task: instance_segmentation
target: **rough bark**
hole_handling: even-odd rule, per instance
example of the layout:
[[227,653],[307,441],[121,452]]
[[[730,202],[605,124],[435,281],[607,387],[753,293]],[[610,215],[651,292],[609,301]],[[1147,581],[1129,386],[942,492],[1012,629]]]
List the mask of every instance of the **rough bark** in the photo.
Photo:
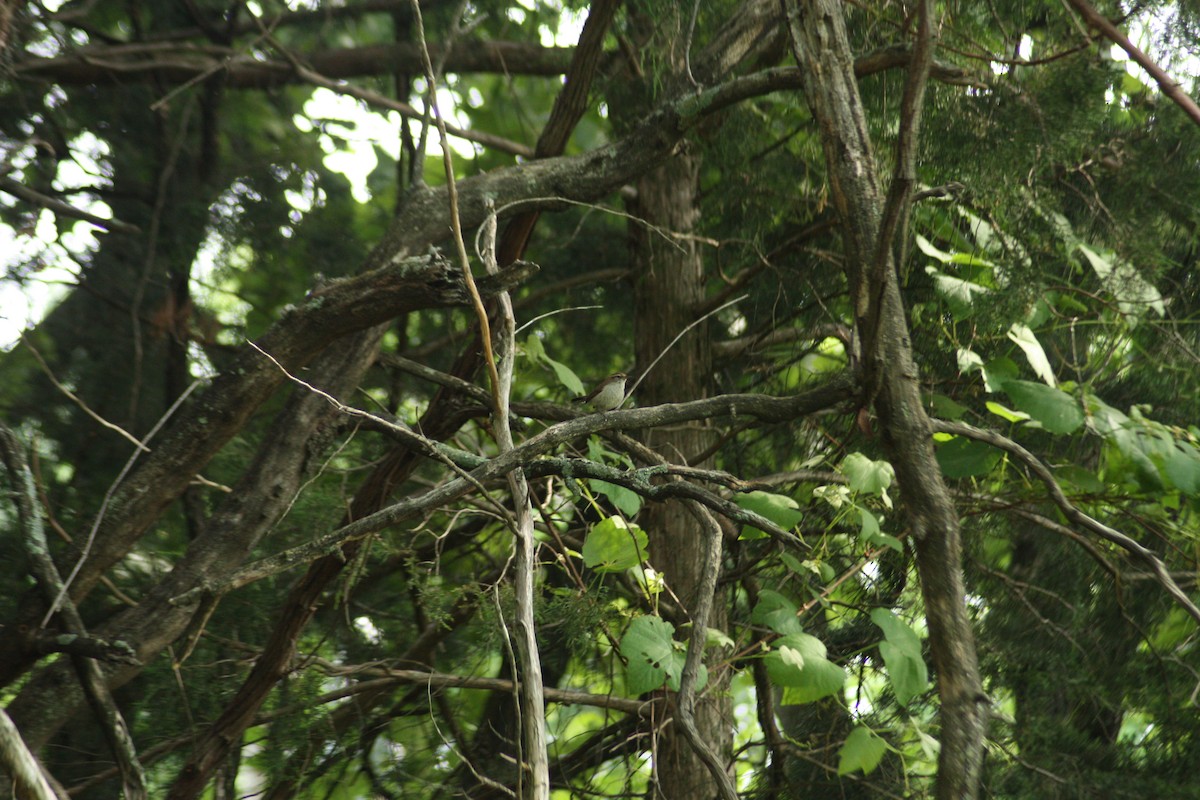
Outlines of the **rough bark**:
[[[663,240],[640,225],[632,226],[635,279],[635,335],[637,364],[647,367],[694,318],[694,311],[704,299],[705,280],[702,256],[692,241],[684,239]],[[650,560],[689,611],[696,606],[702,576],[704,531],[679,501],[648,506],[640,523],[650,533]],[[685,234],[693,230],[698,214],[695,198],[699,158],[681,154],[639,181],[635,216],[663,230]],[[702,326],[690,331],[639,385],[638,402],[644,405],[703,398],[709,394],[712,370],[710,339]],[[716,783],[700,756],[675,725],[667,725],[659,734],[655,761],[656,791],[669,800],[717,797]],[[708,685],[697,703],[696,726],[701,739],[725,761],[732,746],[727,670],[711,665]],[[651,431],[647,443],[673,460],[701,467],[711,463],[687,461],[713,444],[714,430],[702,421]],[[722,630],[728,625],[724,590],[714,600],[708,626]],[[674,620],[677,628],[689,620]]]

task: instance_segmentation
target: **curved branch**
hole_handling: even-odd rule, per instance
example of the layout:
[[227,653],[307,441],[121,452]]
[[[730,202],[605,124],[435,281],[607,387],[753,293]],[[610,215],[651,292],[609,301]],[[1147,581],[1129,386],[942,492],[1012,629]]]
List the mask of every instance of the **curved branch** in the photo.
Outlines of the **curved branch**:
[[1200,623],[1200,609],[1177,584],[1162,561],[1155,553],[1127,535],[1099,521],[1080,510],[1070,502],[1045,463],[1016,442],[999,434],[964,423],[933,419],[931,423],[934,431],[958,435],[1000,448],[1025,464],[1046,487],[1051,500],[1070,521],[1121,548],[1148,566],[1158,582],[1187,613]]

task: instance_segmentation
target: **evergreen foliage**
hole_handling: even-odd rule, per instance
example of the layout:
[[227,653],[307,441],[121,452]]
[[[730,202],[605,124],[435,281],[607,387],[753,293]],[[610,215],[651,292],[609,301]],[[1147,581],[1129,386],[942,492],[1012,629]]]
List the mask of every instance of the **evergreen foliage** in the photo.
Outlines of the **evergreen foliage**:
[[[0,481],[0,678],[6,710],[48,773],[80,799],[135,796],[76,672],[70,609],[48,614],[18,467],[28,463],[37,491],[30,500],[87,634],[130,646],[140,660],[97,659],[142,763],[148,797],[535,797],[524,725],[515,489],[487,467],[502,458],[474,312],[457,271],[437,128],[380,106],[430,102],[413,2],[134,3],[35,3],[0,17],[0,223],[7,239],[0,323],[18,319],[23,292],[45,307],[0,357],[0,426],[15,433]],[[722,796],[702,757],[672,772],[692,637],[704,637],[695,682],[697,728],[743,797],[944,797],[952,767],[938,749],[952,705],[934,655],[941,587],[921,583],[915,479],[888,462],[897,435],[864,378],[850,230],[818,116],[802,92],[787,27],[774,0],[688,4],[638,0],[616,10],[595,65],[562,81],[582,22],[603,3],[490,0],[420,6],[444,121],[486,141],[450,136],[466,244],[496,334],[500,308],[475,247],[487,199],[499,210],[499,237],[539,270],[511,287],[517,326],[511,417],[517,447],[537,446],[578,413],[573,390],[615,372],[665,368],[631,360],[654,326],[639,313],[695,319],[704,347],[666,351],[665,365],[690,369],[702,396],[665,396],[669,404],[748,394],[672,420],[618,410],[522,458],[537,545],[532,604],[546,704],[550,797]],[[1195,602],[1200,499],[1200,246],[1200,126],[1062,3],[997,2],[934,5],[938,37],[919,139],[916,194],[906,228],[890,243],[920,388],[942,475],[961,523],[964,602],[977,641],[953,644],[978,661],[986,728],[982,777],[970,796],[995,798],[1198,797],[1196,617],[1167,584]],[[870,70],[871,58],[913,47],[915,25],[895,3],[843,6],[883,196],[902,129],[907,57]],[[1099,7],[1196,96],[1195,6]],[[701,498],[720,526],[722,552],[707,630],[693,624],[699,588],[674,558],[704,552],[706,527],[697,521],[694,553],[661,553],[662,515],[690,523]],[[702,278],[675,297],[644,295],[664,248],[701,260]],[[654,169],[688,160],[698,177],[673,187],[675,225],[648,218]],[[573,80],[589,87],[566,146],[532,155]],[[767,71],[782,83],[715,109],[710,92]],[[673,451],[650,431],[699,430],[703,452]],[[358,279],[373,281],[333,323],[319,315]],[[102,231],[78,211],[137,227]],[[215,765],[201,766],[209,737],[224,741]],[[438,274],[421,259],[438,250],[454,263]],[[1043,463],[1062,492],[1058,503],[1035,469]],[[402,515],[399,509],[441,490],[444,498]],[[793,398],[790,409],[754,405],[765,398]]]

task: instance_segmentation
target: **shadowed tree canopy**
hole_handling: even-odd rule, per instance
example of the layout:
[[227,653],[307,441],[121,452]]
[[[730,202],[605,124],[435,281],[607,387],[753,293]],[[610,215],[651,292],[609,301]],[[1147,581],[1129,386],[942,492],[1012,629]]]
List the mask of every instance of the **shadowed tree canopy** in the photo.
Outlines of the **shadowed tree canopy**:
[[[0,277],[0,555],[0,791],[30,798],[650,798],[666,800],[815,797],[1058,798],[1197,797],[1197,516],[1200,505],[1200,161],[1196,7],[1187,3],[865,3],[824,0],[642,0],[23,2],[0,2],[0,224],[8,244]],[[570,401],[613,372],[629,374],[625,404],[601,413]]]

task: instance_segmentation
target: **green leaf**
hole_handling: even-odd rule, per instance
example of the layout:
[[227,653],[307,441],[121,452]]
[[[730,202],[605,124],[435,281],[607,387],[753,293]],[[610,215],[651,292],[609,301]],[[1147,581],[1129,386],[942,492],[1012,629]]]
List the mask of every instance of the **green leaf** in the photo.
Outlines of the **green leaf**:
[[940,250],[920,234],[916,234],[914,238],[919,250],[928,256],[943,263],[950,263],[952,258],[951,254]]
[[965,374],[969,373],[976,369],[981,369],[985,366],[982,359],[978,354],[971,350],[959,347],[956,351],[956,359],[959,372]]
[[1060,484],[1064,481],[1085,492],[1094,493],[1101,493],[1104,489],[1104,483],[1092,472],[1076,465],[1065,465],[1054,469],[1054,473]]
[[619,511],[626,516],[631,517],[635,516],[642,507],[642,498],[636,493],[629,489],[597,479],[588,479],[588,485],[592,490],[608,498]]
[[751,621],[756,624],[763,625],[780,634],[797,634],[801,632],[800,624],[797,616],[798,610],[794,603],[783,595],[773,590],[765,589],[760,592],[759,599],[752,612]]
[[671,624],[654,615],[644,615],[634,619],[622,638],[619,651],[627,661],[627,689],[631,695],[639,695],[658,688],[666,683],[669,672],[674,671],[676,680],[679,672],[675,668],[674,628]]
[[888,534],[883,533],[875,515],[867,509],[859,507],[860,521],[860,537],[865,544],[872,547],[887,546],[898,552],[903,552],[903,545],[898,539]]
[[861,453],[851,453],[845,457],[840,468],[852,490],[878,496],[885,496],[895,476],[893,466],[885,460],[874,461]]
[[[803,520],[804,516],[795,500],[787,496],[760,491],[749,492],[736,496],[736,503],[740,507],[757,513],[784,529],[789,530]],[[746,525],[738,538],[744,539],[756,539],[765,537],[766,533],[752,526]]]
[[930,399],[930,404],[935,415],[943,419],[954,420],[958,420],[965,416],[969,409],[946,396],[934,393]]
[[1019,323],[1013,323],[1007,334],[1008,338],[1018,345],[1024,352],[1035,374],[1051,387],[1056,386],[1056,380],[1047,356],[1032,330],[1026,325]]
[[1142,277],[1138,270],[1133,265],[1110,252],[1100,253],[1081,243],[1077,247],[1084,255],[1100,279],[1104,288],[1117,299],[1120,311],[1135,318],[1145,314],[1147,310],[1155,310],[1160,316],[1165,315],[1165,302],[1157,289]]
[[925,692],[929,686],[927,667],[922,656],[920,639],[910,626],[890,611],[883,608],[875,608],[869,617],[883,631],[885,639],[879,646],[898,702],[905,707],[911,699]]
[[614,516],[605,519],[593,527],[585,539],[582,552],[585,565],[599,572],[612,572],[623,571],[639,564],[646,558],[647,534],[643,530],[619,517]]
[[993,401],[986,401],[985,406],[990,412],[1012,423],[1022,422],[1030,419],[1030,415],[1023,412],[1017,412]]
[[846,676],[843,669],[827,659],[825,646],[818,638],[802,633],[794,633],[783,637],[777,641],[775,648],[765,656],[765,662],[770,679],[774,684],[785,688],[783,704],[798,704],[812,702],[834,694],[842,688]]
[[1002,356],[988,362],[983,368],[986,390],[992,392],[1001,390],[1008,381],[1016,378],[1019,373],[1019,368],[1013,360]]
[[551,367],[560,383],[570,392],[575,396],[579,396],[587,393],[582,382],[576,374],[567,366],[547,356],[543,360]]
[[735,644],[734,640],[723,630],[709,627],[706,631],[706,647],[726,647],[733,648]]
[[1000,459],[1001,454],[997,449],[982,443],[960,437],[956,438],[938,447],[935,454],[943,473],[950,478],[960,478],[980,476],[988,473]]
[[1049,432],[1061,434],[1071,433],[1084,423],[1084,414],[1079,404],[1074,398],[1058,389],[1029,381],[1011,380],[1004,383],[1003,389],[1009,396],[1018,409],[1027,413]]
[[1172,446],[1163,460],[1161,471],[1174,487],[1186,494],[1196,494],[1200,489],[1200,456],[1195,449],[1185,444],[1177,444]]
[[576,374],[567,366],[549,357],[545,350],[541,337],[537,333],[533,333],[524,340],[524,351],[527,358],[536,363],[543,363],[549,366],[555,373],[557,381],[575,396],[585,394],[584,386]]
[[846,775],[859,770],[868,775],[878,766],[887,750],[887,743],[868,728],[858,725],[850,733],[839,752],[838,776]]
[[935,289],[945,300],[955,318],[960,320],[969,318],[974,313],[974,304],[977,297],[991,293],[987,287],[945,274],[928,265],[924,271],[933,278]]

